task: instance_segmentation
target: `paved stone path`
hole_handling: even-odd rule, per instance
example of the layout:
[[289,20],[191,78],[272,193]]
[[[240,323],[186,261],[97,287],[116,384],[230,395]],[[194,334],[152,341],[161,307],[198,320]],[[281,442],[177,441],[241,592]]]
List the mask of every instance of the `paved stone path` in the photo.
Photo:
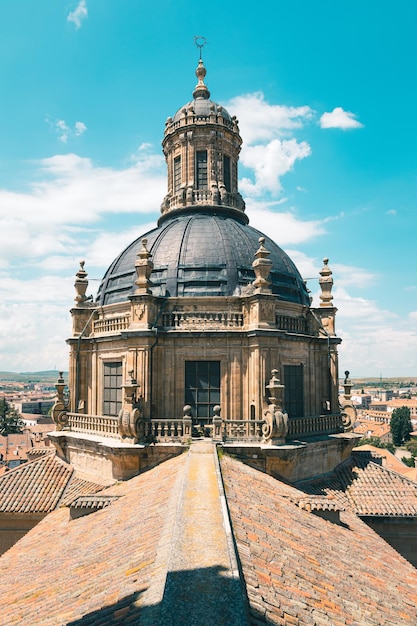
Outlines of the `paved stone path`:
[[168,564],[168,569],[162,601],[159,612],[159,623],[165,626],[209,626],[213,625],[244,626],[248,623],[245,598],[239,576],[220,475],[219,467],[214,443],[206,441],[197,441],[192,443],[189,451],[177,507]]

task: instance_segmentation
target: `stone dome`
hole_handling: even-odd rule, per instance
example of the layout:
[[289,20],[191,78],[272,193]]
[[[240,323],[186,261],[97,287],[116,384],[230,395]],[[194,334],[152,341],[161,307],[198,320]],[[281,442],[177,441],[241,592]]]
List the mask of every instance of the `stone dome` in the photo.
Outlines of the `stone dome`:
[[269,238],[243,221],[222,211],[212,212],[192,212],[175,215],[165,221],[158,227],[138,238],[117,257],[106,272],[99,289],[97,300],[102,305],[126,301],[134,292],[136,275],[135,263],[143,238],[147,238],[147,247],[152,255],[153,269],[150,278],[152,295],[165,297],[226,296],[240,295],[243,289],[253,281],[255,277],[252,266],[261,236],[265,237],[265,246],[270,253],[272,264],[270,276],[272,292],[285,301],[306,305],[310,303],[306,287],[296,267],[287,254]]
[[197,117],[208,117],[213,114],[217,116],[221,115],[226,121],[231,122],[232,118],[228,111],[222,106],[212,100],[200,97],[189,102],[179,109],[178,109],[173,118],[173,121],[176,122],[184,115],[184,111],[189,111],[191,108],[193,112]]
[[153,265],[150,290],[155,297],[235,296],[256,279],[252,264],[259,246],[259,238],[264,237],[272,267],[269,277],[272,292],[283,300],[309,306],[310,302],[306,287],[298,271],[288,255],[269,238],[248,225],[244,202],[238,191],[238,161],[241,142],[237,121],[221,106],[210,100],[210,93],[204,82],[206,71],[201,57],[196,72],[198,82],[193,92],[193,100],[177,111],[174,118],[168,118],[162,143],[168,170],[168,193],[164,200],[157,228],[137,239],[118,256],[108,269],[100,285],[97,300],[102,305],[126,301],[134,293],[136,276],[135,262],[142,247],[142,239],[146,238]]

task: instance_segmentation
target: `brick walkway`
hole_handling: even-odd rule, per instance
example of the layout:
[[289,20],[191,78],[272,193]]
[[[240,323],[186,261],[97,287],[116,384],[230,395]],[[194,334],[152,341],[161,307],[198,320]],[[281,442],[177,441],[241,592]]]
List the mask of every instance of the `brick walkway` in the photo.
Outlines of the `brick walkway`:
[[188,456],[182,488],[178,503],[164,594],[160,609],[159,623],[168,626],[184,625],[207,626],[215,625],[242,626],[248,623],[246,612],[245,598],[237,569],[236,561],[219,472],[215,446],[210,442],[198,441],[192,443]]

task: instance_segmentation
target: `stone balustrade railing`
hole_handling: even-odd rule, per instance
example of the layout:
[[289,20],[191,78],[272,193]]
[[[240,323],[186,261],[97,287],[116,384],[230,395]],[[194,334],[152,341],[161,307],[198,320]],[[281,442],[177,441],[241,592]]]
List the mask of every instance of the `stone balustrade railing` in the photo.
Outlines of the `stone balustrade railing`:
[[130,314],[125,314],[123,315],[97,319],[93,324],[93,332],[96,334],[102,334],[118,332],[129,328],[130,322]]
[[[121,438],[119,418],[115,416],[101,416],[68,412],[65,426],[69,431],[114,438]],[[341,414],[328,414],[316,416],[297,418],[289,418],[287,439],[295,439],[305,436],[311,436],[315,434],[336,434],[344,431]],[[162,418],[142,422],[143,428],[143,435],[147,441],[151,440],[160,443],[185,441],[192,432],[186,430],[186,422],[185,418],[170,419]],[[223,420],[219,429],[220,438],[227,442],[239,441],[254,442],[261,442],[264,438],[262,431],[265,420]]]
[[163,212],[190,204],[212,204],[241,209],[242,207],[242,199],[236,194],[228,192],[219,200],[219,198],[214,198],[211,190],[209,189],[201,190],[193,190],[192,194],[192,198],[187,198],[185,190],[176,193],[171,196],[165,198],[163,208]]
[[243,313],[235,312],[218,312],[204,311],[200,312],[174,311],[162,314],[162,325],[166,328],[184,328],[219,329],[223,328],[232,329],[239,329],[243,327],[244,322]]
[[100,416],[68,412],[67,415],[68,419],[67,426],[71,431],[76,432],[102,436],[115,438],[119,438],[119,418],[111,416]]
[[224,420],[222,423],[223,437],[225,441],[261,441],[263,437],[262,432],[262,425],[265,423],[264,420]]
[[295,317],[283,315],[277,313],[275,316],[275,321],[276,327],[280,330],[285,330],[290,332],[301,333],[305,334],[308,333],[308,324],[306,319],[302,317]]
[[326,414],[317,416],[296,418],[292,418],[288,420],[288,438],[295,438],[317,434],[333,434],[343,432],[342,414]]
[[177,419],[152,419],[150,423],[150,428],[147,433],[157,442],[177,442],[182,440],[184,431],[183,418]]
[[233,129],[234,127],[234,122],[225,118],[221,115],[217,115],[213,114],[209,115],[197,115],[190,111],[187,111],[187,114],[182,115],[178,120],[168,123],[165,131],[165,135],[172,132],[177,129],[191,124],[206,124],[211,121],[217,125],[221,124],[228,128]]

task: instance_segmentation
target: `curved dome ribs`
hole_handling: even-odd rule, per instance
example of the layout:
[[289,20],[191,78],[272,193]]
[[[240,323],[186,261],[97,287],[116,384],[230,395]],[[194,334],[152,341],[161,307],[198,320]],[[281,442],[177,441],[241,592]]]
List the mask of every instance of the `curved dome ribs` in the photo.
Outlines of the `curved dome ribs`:
[[225,296],[239,295],[241,289],[254,281],[255,276],[252,264],[259,245],[259,238],[264,236],[272,265],[269,277],[271,292],[285,301],[309,305],[309,297],[306,287],[293,262],[271,239],[248,225],[244,202],[238,191],[237,183],[238,175],[237,168],[241,143],[237,118],[232,116],[220,105],[210,99],[210,93],[204,82],[206,70],[201,60],[196,71],[198,83],[193,93],[193,100],[179,109],[173,118],[168,118],[162,144],[168,168],[168,193],[163,202],[157,228],[137,239],[121,253],[108,269],[99,288],[97,300],[101,305],[125,301],[134,293],[136,276],[135,263],[142,239],[146,236],[148,249],[152,256],[151,291],[154,296],[170,297]]

